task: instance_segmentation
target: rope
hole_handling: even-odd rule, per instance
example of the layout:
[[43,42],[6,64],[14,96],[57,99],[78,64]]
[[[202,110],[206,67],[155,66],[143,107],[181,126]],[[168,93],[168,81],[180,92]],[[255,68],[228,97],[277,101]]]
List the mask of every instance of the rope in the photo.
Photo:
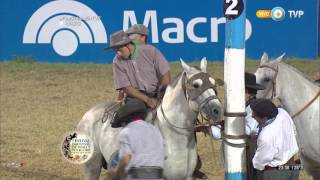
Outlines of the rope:
[[292,114],[292,118],[296,117],[298,115],[310,106],[317,98],[320,94],[320,89],[313,99],[310,100],[312,101],[310,101],[300,110],[293,115]]
[[105,107],[105,110],[103,115],[101,119],[102,123],[105,123],[107,121],[111,110],[116,107],[120,105],[121,105],[122,101],[115,101],[117,102],[113,102],[115,103],[113,104],[109,107]]
[[248,114],[245,112],[224,112],[224,116],[231,117],[244,117]]
[[239,144],[237,144],[231,143],[227,141],[224,139],[223,138],[223,142],[228,145],[232,147],[239,148],[243,148],[248,146],[247,142]]
[[224,133],[222,133],[223,138],[232,139],[247,139],[251,136],[247,135],[228,135]]
[[[228,135],[224,133],[221,134],[223,138],[223,142],[232,147],[240,148],[247,147],[248,145],[247,139],[251,136],[247,135]],[[244,143],[237,144],[229,142],[225,139],[231,139],[235,140],[238,139],[242,139],[246,142]]]

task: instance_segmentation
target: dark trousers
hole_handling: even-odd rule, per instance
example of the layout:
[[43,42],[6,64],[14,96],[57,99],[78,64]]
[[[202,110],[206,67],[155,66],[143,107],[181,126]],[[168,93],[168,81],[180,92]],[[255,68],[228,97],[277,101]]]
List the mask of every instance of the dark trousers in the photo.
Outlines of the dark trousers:
[[263,171],[257,171],[257,180],[299,180],[299,171],[295,170],[267,170]]
[[246,157],[247,173],[247,180],[257,180],[257,170],[253,168],[252,160],[255,154],[256,150],[256,137],[250,136],[250,138],[248,140],[248,146],[246,148]]

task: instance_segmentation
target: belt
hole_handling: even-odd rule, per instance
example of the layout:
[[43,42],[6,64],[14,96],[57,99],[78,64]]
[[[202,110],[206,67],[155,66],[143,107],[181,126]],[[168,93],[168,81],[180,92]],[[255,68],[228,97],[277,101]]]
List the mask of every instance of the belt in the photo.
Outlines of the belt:
[[[288,166],[295,165],[294,156],[292,157],[284,164],[281,166]],[[266,165],[268,166],[265,166],[264,170],[277,170],[281,169],[279,166],[273,167]]]
[[153,98],[157,97],[157,93],[155,92],[148,92],[141,90],[140,91],[140,92],[148,96],[149,97],[153,97]]
[[147,166],[149,167],[133,167],[129,169],[128,173],[128,177],[132,178],[133,179],[159,179],[163,178],[163,169],[160,167],[151,167]]

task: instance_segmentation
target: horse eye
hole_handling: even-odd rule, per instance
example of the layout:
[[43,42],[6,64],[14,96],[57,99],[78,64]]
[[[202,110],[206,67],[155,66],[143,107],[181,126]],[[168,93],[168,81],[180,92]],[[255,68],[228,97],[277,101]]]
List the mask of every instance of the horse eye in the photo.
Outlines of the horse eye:
[[200,79],[198,79],[194,81],[193,82],[192,84],[194,88],[199,88],[203,83],[204,82]]
[[194,84],[193,85],[194,88],[199,88],[199,84],[196,83]]
[[265,83],[266,82],[270,81],[270,78],[264,78]]

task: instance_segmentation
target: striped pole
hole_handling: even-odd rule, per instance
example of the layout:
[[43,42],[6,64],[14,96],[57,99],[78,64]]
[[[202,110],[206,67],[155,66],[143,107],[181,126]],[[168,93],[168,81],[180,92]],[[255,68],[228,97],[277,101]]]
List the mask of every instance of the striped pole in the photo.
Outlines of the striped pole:
[[224,71],[225,89],[225,132],[223,144],[225,173],[225,180],[242,180],[246,179],[246,161],[245,140],[243,136],[245,133],[244,119],[245,109],[245,93],[244,80],[245,58],[245,0],[224,0],[224,13],[226,18],[225,35]]

